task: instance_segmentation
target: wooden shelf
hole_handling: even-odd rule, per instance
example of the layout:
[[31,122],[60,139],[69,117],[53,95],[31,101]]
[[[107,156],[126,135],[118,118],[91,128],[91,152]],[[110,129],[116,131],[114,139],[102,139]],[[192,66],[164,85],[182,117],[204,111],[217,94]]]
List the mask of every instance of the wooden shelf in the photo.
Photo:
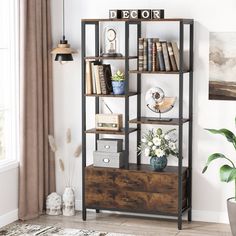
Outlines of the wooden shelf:
[[[97,130],[94,128],[92,129],[86,130],[85,133],[90,134],[105,134],[120,135],[125,135],[125,130],[123,129],[120,130],[122,131],[105,131]],[[135,128],[129,128],[129,132],[127,133],[131,133],[137,131],[137,129]]]
[[[135,163],[129,163],[128,169],[123,168],[108,168],[108,170],[120,171],[122,169],[122,170],[133,171],[148,172],[156,172],[151,168],[150,164],[141,164],[139,165]],[[160,174],[173,174],[178,175],[178,166],[167,166],[163,171],[159,172],[156,173]],[[100,169],[104,169],[104,167],[95,167],[92,165],[90,165],[85,168],[93,168]],[[182,173],[185,173],[188,168],[189,167],[182,167]]]
[[[98,57],[94,56],[87,56],[89,57],[84,57],[85,60],[93,60],[91,59],[96,60],[125,60],[126,58],[125,56],[121,57],[104,57],[96,56]],[[138,57],[136,56],[129,56],[128,59],[138,59]]]
[[[180,74],[180,71],[144,71],[130,70],[129,73],[132,74],[130,73],[139,74],[178,74],[176,75]],[[189,73],[189,71],[185,70],[187,71],[183,71],[183,73]]]
[[115,22],[182,22],[186,24],[190,24],[193,23],[193,19],[176,18],[171,18],[155,19],[111,19],[105,18],[103,19],[82,19],[82,22],[102,22],[106,21]]
[[134,96],[138,94],[137,92],[129,92],[126,96],[125,94],[123,95],[107,94],[85,94],[85,96],[90,97],[115,97],[113,98],[117,97],[120,98]]
[[[142,117],[134,119],[133,119],[129,121],[129,123],[142,124],[154,124],[159,125],[157,124],[162,125],[179,125],[179,119],[177,118],[170,118],[173,120],[169,121],[163,121],[153,120],[154,119],[156,118],[154,117]],[[183,119],[182,122],[182,124],[187,122],[190,120],[188,119]],[[152,120],[150,120],[151,118]]]

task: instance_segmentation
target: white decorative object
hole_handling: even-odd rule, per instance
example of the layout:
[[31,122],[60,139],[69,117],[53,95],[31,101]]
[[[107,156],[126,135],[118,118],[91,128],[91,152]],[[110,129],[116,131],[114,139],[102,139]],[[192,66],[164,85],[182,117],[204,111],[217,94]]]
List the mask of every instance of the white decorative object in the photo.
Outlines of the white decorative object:
[[70,187],[66,187],[64,192],[63,195],[63,215],[66,216],[71,216],[75,215],[75,197],[73,189]]
[[60,195],[59,195],[55,192],[54,192],[49,195],[48,196],[46,202],[46,214],[51,215],[58,215],[62,214],[61,208],[62,210],[62,200]]

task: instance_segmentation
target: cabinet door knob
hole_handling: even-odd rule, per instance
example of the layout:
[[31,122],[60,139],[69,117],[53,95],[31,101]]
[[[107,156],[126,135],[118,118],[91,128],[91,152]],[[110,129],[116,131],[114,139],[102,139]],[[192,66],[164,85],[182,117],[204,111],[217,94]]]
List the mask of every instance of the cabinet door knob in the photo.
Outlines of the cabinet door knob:
[[105,149],[109,149],[110,147],[111,146],[107,145],[106,144]]
[[107,158],[104,158],[103,161],[105,163],[109,163],[111,161]]

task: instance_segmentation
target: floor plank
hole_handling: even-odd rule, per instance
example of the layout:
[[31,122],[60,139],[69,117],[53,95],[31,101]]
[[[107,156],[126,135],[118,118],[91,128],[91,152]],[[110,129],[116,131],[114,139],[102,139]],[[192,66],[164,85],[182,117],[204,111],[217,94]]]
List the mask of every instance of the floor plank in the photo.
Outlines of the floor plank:
[[179,231],[177,228],[177,224],[176,221],[170,220],[161,220],[156,218],[152,218],[141,216],[132,216],[120,214],[100,213],[88,212],[87,217],[87,221],[82,221],[81,212],[77,212],[76,216],[71,217],[59,216],[50,216],[44,215],[34,220],[27,221],[26,223],[34,224],[53,225],[66,228],[70,228],[91,229],[98,231],[107,232],[122,233],[138,235],[147,236],[198,236],[202,235],[207,236],[233,236],[230,232],[230,226],[226,224],[207,223],[201,222],[190,222],[192,223],[184,222],[183,225],[183,230]]

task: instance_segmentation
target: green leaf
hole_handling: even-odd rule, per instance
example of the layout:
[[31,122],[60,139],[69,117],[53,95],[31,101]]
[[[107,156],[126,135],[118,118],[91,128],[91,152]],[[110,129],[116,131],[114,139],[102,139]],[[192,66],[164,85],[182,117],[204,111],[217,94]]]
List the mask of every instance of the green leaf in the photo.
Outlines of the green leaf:
[[207,130],[213,134],[219,134],[225,136],[227,140],[233,144],[235,149],[236,149],[236,135],[235,137],[234,133],[227,129],[218,129],[220,130],[212,129],[205,129]]
[[203,170],[202,173],[206,173],[205,172],[207,169],[209,165],[212,161],[220,158],[227,159],[228,160],[223,154],[219,153],[215,153],[211,155],[208,157],[208,159],[206,165]]
[[220,169],[220,175],[221,181],[229,183],[227,182],[229,182],[236,179],[236,168],[234,168],[228,165],[223,165]]

